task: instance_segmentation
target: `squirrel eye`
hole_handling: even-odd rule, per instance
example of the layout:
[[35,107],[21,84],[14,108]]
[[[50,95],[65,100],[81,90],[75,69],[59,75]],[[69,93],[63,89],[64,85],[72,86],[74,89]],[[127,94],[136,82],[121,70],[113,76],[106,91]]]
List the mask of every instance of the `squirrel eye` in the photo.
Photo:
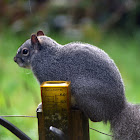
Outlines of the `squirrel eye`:
[[29,50],[27,49],[23,49],[22,52],[23,55],[27,56],[29,54]]

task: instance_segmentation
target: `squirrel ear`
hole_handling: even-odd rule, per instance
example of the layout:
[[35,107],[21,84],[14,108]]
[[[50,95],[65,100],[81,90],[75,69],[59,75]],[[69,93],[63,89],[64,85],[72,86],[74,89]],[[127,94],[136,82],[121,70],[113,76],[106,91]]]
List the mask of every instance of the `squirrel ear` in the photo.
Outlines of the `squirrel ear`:
[[37,36],[44,36],[44,35],[43,31],[38,31],[37,34]]
[[32,34],[31,37],[31,42],[35,50],[40,50],[41,48],[40,42],[39,41],[36,35],[37,34]]
[[31,41],[32,45],[37,44],[39,44],[39,41],[36,35],[34,34],[32,34],[31,37]]

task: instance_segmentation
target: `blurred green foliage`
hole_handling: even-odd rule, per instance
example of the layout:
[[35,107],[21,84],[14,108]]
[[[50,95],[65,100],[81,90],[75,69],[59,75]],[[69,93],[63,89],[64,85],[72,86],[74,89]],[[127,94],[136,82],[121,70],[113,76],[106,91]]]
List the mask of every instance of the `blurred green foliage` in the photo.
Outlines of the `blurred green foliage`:
[[[76,29],[79,25],[87,24],[90,20],[91,24],[97,24],[104,31],[112,29],[116,29],[120,28],[126,31],[131,31],[136,27],[140,27],[140,3],[138,0],[132,1],[134,0],[128,0],[124,1],[118,0],[110,0],[106,1],[102,0],[71,0],[73,1],[65,0],[10,0],[1,0],[0,3],[1,8],[0,9],[0,16],[1,20],[0,25],[0,30],[5,26],[10,26],[10,28],[16,32],[26,32],[30,30],[31,31],[36,28],[37,29],[41,27],[48,31],[48,32],[52,30],[63,31],[68,30],[65,28],[68,28],[73,29],[76,25]],[[63,18],[59,18],[63,16],[64,20],[60,20]]]
[[[31,71],[18,67],[16,63],[14,63],[13,58],[15,55],[19,46],[27,39],[30,37],[29,34],[25,35],[26,34],[20,34],[13,32],[9,29],[3,29],[0,35],[0,81],[1,85],[0,92],[0,115],[36,115],[36,111],[37,106],[40,102],[40,88]],[[115,62],[119,68],[125,83],[126,91],[126,96],[128,100],[133,103],[140,103],[140,85],[139,87],[140,81],[140,68],[139,61],[140,57],[139,55],[140,49],[139,51],[140,41],[139,43],[140,32],[136,31],[135,30],[135,34],[128,35],[120,33],[111,32],[100,35],[100,39],[88,38],[79,39],[78,41],[86,42],[98,46],[107,52]],[[25,118],[6,118],[11,122],[19,128],[34,140],[37,140],[38,136],[37,129],[37,119]],[[7,130],[0,126],[0,140],[16,140],[17,138]],[[58,43],[65,44],[71,42],[72,40],[62,35],[54,34],[46,34],[56,40]],[[96,123],[90,122],[90,126],[103,132],[110,133],[109,124],[107,126],[102,123]],[[91,140],[95,139],[98,140],[104,139],[105,140],[109,140],[110,137],[100,134],[91,130],[90,132]]]

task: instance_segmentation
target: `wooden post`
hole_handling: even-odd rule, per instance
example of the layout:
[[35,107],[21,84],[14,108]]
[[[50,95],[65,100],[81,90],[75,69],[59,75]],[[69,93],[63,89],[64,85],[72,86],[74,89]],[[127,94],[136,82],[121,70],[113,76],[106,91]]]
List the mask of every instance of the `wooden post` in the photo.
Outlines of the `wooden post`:
[[45,130],[44,121],[44,117],[42,113],[42,111],[40,108],[37,112],[38,124],[38,130],[39,140],[45,140]]
[[[37,112],[38,122],[38,126],[39,140],[59,140],[59,138],[54,135],[50,130],[49,132],[49,128],[52,124],[52,126],[57,128],[63,131],[66,136],[66,140],[89,140],[89,122],[87,117],[79,110],[73,110],[68,106],[70,106],[69,102],[70,102],[69,88],[66,89],[67,86],[64,86],[64,84],[60,86],[59,85],[59,89],[55,84],[54,91],[52,86],[51,84],[51,88],[43,88],[43,92],[49,92],[49,93],[45,93],[45,97],[43,94],[42,97],[44,99],[42,99],[44,107],[45,107],[45,112],[42,112],[42,110],[38,110]],[[54,96],[55,97],[54,102],[52,96]],[[57,90],[58,92],[58,93],[56,92]],[[67,94],[64,93],[68,92],[67,93]]]
[[[70,136],[69,136],[68,140],[89,140],[89,121],[87,117],[85,117],[85,116],[81,111],[77,110],[71,110],[70,126],[70,133],[69,131]],[[45,139],[45,128],[44,124],[45,124],[43,115],[42,114],[42,110],[41,112],[37,112],[38,122],[38,128],[39,140],[52,140],[50,139]]]
[[70,131],[71,136],[70,140],[89,140],[89,121],[87,117],[79,110],[71,110],[71,118],[70,122],[71,124],[70,128],[71,132]]

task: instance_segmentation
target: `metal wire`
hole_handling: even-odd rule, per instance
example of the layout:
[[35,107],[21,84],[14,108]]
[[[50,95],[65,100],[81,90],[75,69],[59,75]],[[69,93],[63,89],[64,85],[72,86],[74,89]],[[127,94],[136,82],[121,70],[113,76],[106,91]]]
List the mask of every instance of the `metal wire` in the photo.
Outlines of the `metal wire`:
[[21,115],[4,115],[0,116],[1,117],[24,117],[33,118],[37,118],[37,116],[33,116]]
[[93,128],[89,127],[91,129],[95,131],[104,135],[110,136],[111,137],[115,137],[112,135],[110,135],[97,130]]
[[[37,116],[33,116],[25,115],[4,115],[0,116],[1,117],[22,117],[33,118],[37,118]],[[93,128],[89,127],[90,129],[102,134],[105,135],[112,137],[115,137],[112,135],[110,135],[97,130]]]

